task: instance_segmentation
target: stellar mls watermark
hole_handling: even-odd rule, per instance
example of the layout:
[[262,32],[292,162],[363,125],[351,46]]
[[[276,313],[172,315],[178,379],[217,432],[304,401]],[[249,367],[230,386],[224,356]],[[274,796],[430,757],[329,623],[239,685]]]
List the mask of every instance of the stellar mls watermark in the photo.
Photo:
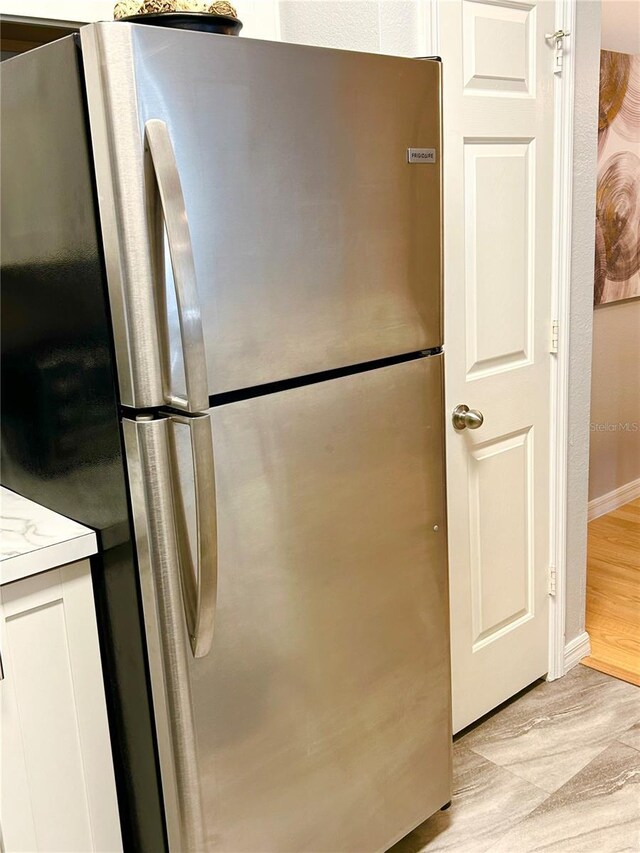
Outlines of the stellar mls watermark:
[[590,422],[590,432],[640,432],[640,422],[631,421],[619,422]]

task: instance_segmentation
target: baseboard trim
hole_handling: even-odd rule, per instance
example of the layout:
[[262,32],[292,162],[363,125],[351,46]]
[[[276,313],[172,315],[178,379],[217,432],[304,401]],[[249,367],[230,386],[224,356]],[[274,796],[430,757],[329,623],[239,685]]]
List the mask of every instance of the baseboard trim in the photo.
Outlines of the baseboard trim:
[[635,499],[640,497],[640,477],[612,491],[590,501],[588,505],[588,521],[592,520],[606,514]]
[[591,651],[589,634],[585,631],[566,644],[564,650],[564,668],[565,674],[585,657],[589,655]]

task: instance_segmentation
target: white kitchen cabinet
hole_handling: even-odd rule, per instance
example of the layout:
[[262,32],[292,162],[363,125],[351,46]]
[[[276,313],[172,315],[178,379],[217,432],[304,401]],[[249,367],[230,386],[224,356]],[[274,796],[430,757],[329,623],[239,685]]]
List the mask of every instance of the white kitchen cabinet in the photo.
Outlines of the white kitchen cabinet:
[[[0,648],[4,673],[0,685],[0,818],[4,848],[9,853],[20,851],[66,851],[120,851],[122,847],[89,560],[83,559],[37,573],[37,559],[46,567],[46,552],[62,544],[41,517],[34,521],[35,510],[28,513],[30,520],[20,529],[7,530],[8,525],[16,523],[14,505],[8,513],[3,489],[2,558],[3,579],[11,576],[7,564],[16,561],[29,575],[0,585]],[[32,551],[7,556],[7,542],[21,538],[41,541]],[[78,536],[72,545],[77,551],[80,545]]]

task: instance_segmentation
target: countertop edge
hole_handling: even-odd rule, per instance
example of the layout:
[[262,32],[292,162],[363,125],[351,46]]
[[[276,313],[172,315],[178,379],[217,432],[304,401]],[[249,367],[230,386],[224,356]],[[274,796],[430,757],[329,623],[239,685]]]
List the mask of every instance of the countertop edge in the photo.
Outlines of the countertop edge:
[[0,563],[0,585],[11,583],[32,575],[92,556],[98,552],[96,535],[92,530],[75,537],[42,547],[32,551],[6,558]]
[[4,487],[0,487],[0,585],[5,584],[86,558],[99,552],[97,534],[91,529],[25,497]]

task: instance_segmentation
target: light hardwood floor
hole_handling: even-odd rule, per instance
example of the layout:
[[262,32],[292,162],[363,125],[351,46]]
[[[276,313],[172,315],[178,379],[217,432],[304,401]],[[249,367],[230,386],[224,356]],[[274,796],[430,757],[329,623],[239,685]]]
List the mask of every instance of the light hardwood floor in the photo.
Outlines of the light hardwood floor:
[[591,643],[591,655],[581,662],[587,666],[640,686],[640,498],[589,523],[588,547],[586,627]]

